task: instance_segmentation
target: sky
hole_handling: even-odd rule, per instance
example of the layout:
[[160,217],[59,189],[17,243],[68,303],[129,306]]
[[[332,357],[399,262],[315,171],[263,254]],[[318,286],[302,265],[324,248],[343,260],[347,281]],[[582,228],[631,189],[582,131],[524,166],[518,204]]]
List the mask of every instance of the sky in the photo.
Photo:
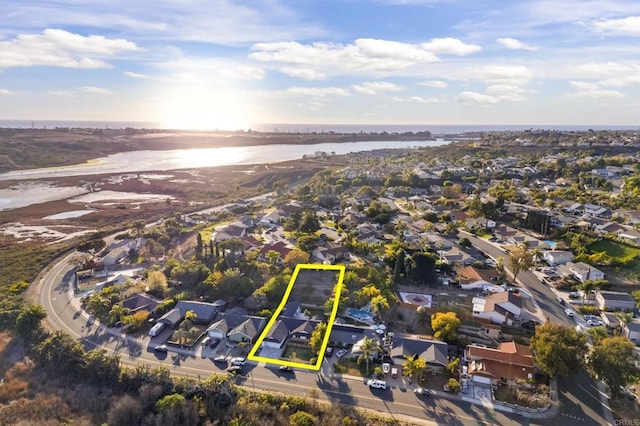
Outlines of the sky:
[[636,0],[262,0],[7,0],[0,2],[0,120],[70,120],[155,122],[161,127],[203,129],[247,129],[259,123],[360,124],[507,124],[640,125],[640,3]]

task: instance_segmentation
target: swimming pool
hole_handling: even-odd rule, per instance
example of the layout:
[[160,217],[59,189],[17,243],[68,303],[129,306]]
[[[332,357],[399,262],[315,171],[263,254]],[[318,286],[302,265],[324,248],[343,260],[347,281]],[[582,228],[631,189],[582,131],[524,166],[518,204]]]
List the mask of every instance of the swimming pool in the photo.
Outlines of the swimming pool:
[[557,243],[553,241],[549,240],[545,240],[544,243],[548,245],[549,247],[554,248],[556,247]]
[[351,308],[347,308],[345,312],[345,315],[361,321],[366,322],[371,321],[373,318],[373,314],[369,312],[363,310]]

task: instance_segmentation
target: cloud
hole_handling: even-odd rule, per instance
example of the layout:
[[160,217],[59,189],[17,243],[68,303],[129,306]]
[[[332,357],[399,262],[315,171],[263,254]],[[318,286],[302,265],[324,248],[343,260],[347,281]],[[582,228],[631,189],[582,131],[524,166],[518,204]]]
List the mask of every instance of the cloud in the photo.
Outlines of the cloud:
[[0,95],[13,95],[14,93],[14,92],[7,89],[0,89]]
[[303,44],[296,42],[259,43],[252,46],[249,58],[260,61],[281,63],[311,70],[325,74],[349,74],[358,73],[369,74],[377,72],[393,72],[406,69],[417,64],[436,62],[440,59],[431,52],[419,45],[379,39],[362,38],[356,40],[351,44],[339,44],[320,42],[309,44]]
[[616,62],[608,61],[610,62],[605,62],[581,64],[577,68],[578,74],[588,77],[614,76],[618,76],[622,73],[626,73],[630,71],[640,71],[640,67],[623,64]]
[[631,75],[622,77],[614,78],[607,79],[599,81],[599,84],[603,86],[614,87],[622,87],[631,85],[640,84],[640,73],[635,75]]
[[410,97],[392,97],[391,99],[396,102],[402,102],[415,103],[424,104],[441,103],[442,101],[441,99],[435,98],[428,98],[417,96],[412,96]]
[[479,93],[470,91],[466,91],[459,94],[457,98],[459,102],[465,103],[488,104],[497,104],[499,101],[498,97]]
[[113,94],[113,92],[107,89],[99,87],[93,86],[85,86],[80,88],[81,91],[85,93],[99,95],[109,95]]
[[246,80],[262,80],[265,75],[265,71],[261,68],[253,66],[237,66],[232,68],[222,69],[220,72],[222,76],[235,79]]
[[628,16],[628,17],[617,19],[603,19],[590,22],[590,26],[598,33],[609,35],[628,36],[640,36],[640,16]]
[[479,45],[467,44],[456,38],[446,37],[448,38],[436,38],[431,40],[430,42],[421,44],[421,47],[435,54],[448,54],[460,56],[465,56],[479,51],[482,49]]
[[125,75],[132,78],[142,79],[146,79],[150,78],[150,75],[138,73],[127,71],[123,73]]
[[320,72],[318,72],[312,69],[304,68],[300,68],[287,67],[280,69],[280,71],[292,77],[300,78],[306,80],[321,80],[326,78],[326,75]]
[[538,47],[529,45],[518,40],[514,38],[505,38],[498,38],[496,41],[508,49],[515,50],[524,50],[535,51],[539,49]]
[[47,90],[47,94],[52,96],[67,97],[76,97],[76,93],[72,91],[53,90],[49,90],[48,92]]
[[58,29],[46,29],[40,34],[21,34],[11,40],[0,41],[0,68],[42,66],[91,69],[104,68],[111,68],[110,64],[98,58],[114,56],[119,53],[139,50],[135,43],[122,39],[110,39],[103,36],[85,36]]
[[470,70],[469,73],[472,77],[482,80],[490,84],[502,84],[519,85],[527,83],[533,78],[533,74],[527,67],[520,65],[488,65],[475,70]]
[[420,82],[419,85],[425,86],[433,88],[447,88],[449,84],[445,82],[440,80],[429,80],[431,81]]
[[621,91],[602,89],[597,83],[576,81],[569,81],[570,85],[574,87],[578,91],[566,94],[566,96],[570,98],[591,99],[623,98],[625,96]]
[[383,92],[394,91],[400,91],[405,89],[403,87],[392,83],[379,81],[381,82],[367,82],[357,85],[352,86],[355,91],[361,94],[369,95],[373,95],[378,94]]
[[317,88],[313,87],[291,87],[285,91],[286,94],[298,96],[322,97],[333,96],[350,96],[350,92],[342,88],[332,87]]

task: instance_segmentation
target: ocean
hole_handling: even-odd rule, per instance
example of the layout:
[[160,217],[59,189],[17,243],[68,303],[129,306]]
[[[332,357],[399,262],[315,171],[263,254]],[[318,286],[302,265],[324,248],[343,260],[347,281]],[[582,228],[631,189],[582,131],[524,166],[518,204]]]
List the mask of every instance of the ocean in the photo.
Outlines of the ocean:
[[[259,123],[252,126],[252,130],[264,132],[289,133],[333,132],[340,133],[380,133],[385,132],[392,133],[415,132],[428,131],[435,135],[459,134],[474,132],[501,131],[521,131],[531,129],[548,129],[570,131],[605,130],[640,130],[640,125],[635,126],[625,125],[582,125],[560,124],[546,124],[534,125],[528,124],[518,125],[484,124],[378,124],[316,124],[294,123]],[[120,129],[128,128],[145,129],[164,129],[161,124],[152,122],[130,121],[94,121],[38,120],[0,120],[0,128],[46,128],[50,129],[58,127]]]

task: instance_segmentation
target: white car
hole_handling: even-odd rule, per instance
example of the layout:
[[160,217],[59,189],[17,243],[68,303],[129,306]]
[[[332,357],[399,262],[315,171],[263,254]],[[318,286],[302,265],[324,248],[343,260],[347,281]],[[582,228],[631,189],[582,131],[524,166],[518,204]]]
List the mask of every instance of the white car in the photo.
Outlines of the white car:
[[565,310],[565,314],[569,317],[573,318],[575,314],[573,313],[575,312],[568,308],[566,309]]
[[337,351],[335,355],[337,357],[335,358],[340,358],[347,354],[348,350],[344,349],[341,349]]
[[375,379],[371,379],[367,381],[367,385],[371,388],[385,389],[386,391],[387,385],[386,381]]
[[390,371],[390,364],[388,363],[383,363],[382,366],[382,370],[384,374],[388,374]]
[[588,320],[587,321],[587,325],[592,326],[590,327],[598,326],[602,326],[603,324],[604,323],[600,320],[594,319],[590,319]]
[[235,357],[230,360],[231,365],[236,366],[244,366],[246,362],[246,359],[243,357]]

